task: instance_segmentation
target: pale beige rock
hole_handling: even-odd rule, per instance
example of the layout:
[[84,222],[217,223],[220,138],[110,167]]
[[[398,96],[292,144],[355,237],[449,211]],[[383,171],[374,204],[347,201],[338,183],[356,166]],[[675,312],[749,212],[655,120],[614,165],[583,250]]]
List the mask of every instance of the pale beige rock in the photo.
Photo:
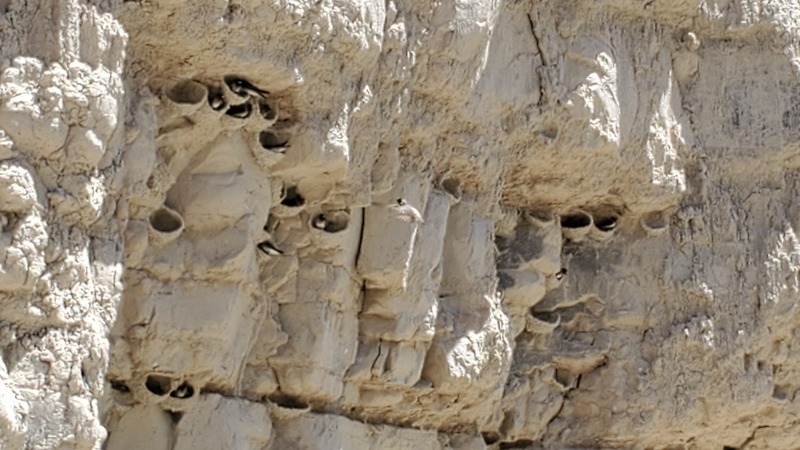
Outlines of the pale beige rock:
[[407,450],[415,449],[436,450],[443,448],[438,441],[436,432],[364,424],[338,416],[306,413],[293,417],[285,412],[273,412],[273,422],[275,439],[269,449],[292,448],[355,448],[378,449],[389,448]]
[[[135,298],[144,298],[137,305],[144,310],[138,315],[146,319],[146,334],[138,337],[139,343],[133,355],[144,368],[154,368],[163,371],[186,374],[196,374],[216,380],[230,380],[235,377],[242,363],[241,355],[247,351],[253,332],[255,319],[250,315],[247,293],[234,286],[198,284],[173,285],[174,290],[168,295],[158,295],[154,293],[146,297],[138,292]],[[182,345],[188,338],[193,342],[192,346],[186,347]],[[230,302],[220,302],[218,298],[225,298]]]
[[[77,1],[64,1],[28,10],[25,5],[3,6],[0,75],[0,126],[3,130],[0,208],[2,263],[0,286],[2,301],[2,392],[0,396],[3,449],[100,448],[108,435],[101,422],[100,404],[109,352],[108,333],[116,316],[122,289],[123,254],[120,222],[114,214],[121,193],[114,189],[120,166],[124,89],[121,75],[127,35],[115,18]],[[11,24],[18,19],[26,24],[20,28]]]
[[230,399],[213,394],[204,396],[193,409],[185,414],[176,425],[174,432],[176,436],[173,449],[178,450],[187,450],[203,448],[234,449],[248,449],[259,450],[265,448],[269,444],[272,437],[272,425],[267,406],[238,399]]
[[371,245],[362,245],[358,261],[358,272],[365,280],[368,289],[397,289],[405,292],[410,282],[409,276],[414,273],[413,262],[415,250],[418,246],[427,244],[426,240],[436,240],[437,230],[441,230],[444,221],[447,217],[448,210],[441,207],[440,202],[434,201],[431,210],[433,214],[433,223],[426,233],[434,235],[424,240],[417,240],[418,233],[423,233],[420,223],[408,223],[399,219],[394,211],[389,206],[394,205],[397,198],[403,198],[411,205],[418,205],[417,210],[423,210],[421,200],[428,188],[421,189],[419,179],[406,175],[398,182],[403,184],[396,187],[393,192],[376,199],[376,205],[365,209],[364,228],[362,234],[362,242],[369,242]]
[[539,440],[547,428],[548,423],[559,413],[564,401],[563,396],[565,389],[554,379],[555,369],[551,367],[541,371],[537,370],[526,376],[510,375],[502,400],[504,413],[498,430],[508,441],[529,440]]
[[461,296],[453,296],[442,301],[437,327],[441,330],[438,336],[434,339],[423,369],[423,377],[432,383],[434,388],[448,394],[453,394],[466,391],[466,386],[470,386],[471,395],[477,395],[477,386],[496,394],[506,376],[511,356],[510,341],[510,328],[507,315],[499,309],[499,300],[488,295],[480,302]]
[[355,310],[340,310],[337,306],[322,302],[307,301],[302,303],[286,304],[280,306],[279,320],[289,337],[287,344],[279,350],[278,354],[270,359],[270,364],[274,367],[282,390],[285,394],[301,398],[323,398],[329,401],[335,400],[342,394],[344,374],[355,358],[357,342],[357,319]]
[[115,431],[107,441],[106,448],[110,450],[129,450],[145,448],[156,450],[165,450],[171,448],[171,438],[173,424],[169,414],[156,406],[137,406],[124,413],[115,427]]
[[[469,449],[530,448],[790,448],[794,445],[797,381],[796,332],[800,261],[797,142],[800,137],[800,6],[783,0],[510,2],[314,1],[0,1],[0,447],[12,449],[236,448]],[[388,208],[400,197],[419,210],[425,223],[404,223]]]
[[0,410],[0,425],[2,432],[0,435],[0,443],[3,447],[10,448],[19,448],[24,445],[27,428],[24,418],[29,414],[29,409],[27,404],[18,400],[17,395],[13,392],[12,388],[7,382],[8,374],[4,373],[2,379],[0,379],[0,405],[2,405],[2,410]]
[[[406,386],[414,386],[420,379],[425,359],[429,345],[424,342],[412,342],[379,340],[363,337],[359,342],[359,354],[357,360],[348,373],[348,379],[364,385],[375,385],[379,387],[372,387],[372,391],[386,389],[387,385],[399,384]],[[401,400],[401,392],[395,392],[391,396],[397,399],[396,404]],[[360,401],[364,401],[364,392],[361,392]],[[367,406],[386,406],[371,404]],[[373,397],[380,393],[371,393]]]

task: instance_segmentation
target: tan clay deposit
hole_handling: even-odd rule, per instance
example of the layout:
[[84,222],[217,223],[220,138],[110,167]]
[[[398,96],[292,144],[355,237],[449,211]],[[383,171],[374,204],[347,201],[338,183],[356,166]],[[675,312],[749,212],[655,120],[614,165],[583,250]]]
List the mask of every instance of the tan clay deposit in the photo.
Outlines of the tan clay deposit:
[[800,143],[800,3],[787,0],[0,0],[0,449],[213,450],[351,449],[466,450],[495,449],[800,449]]

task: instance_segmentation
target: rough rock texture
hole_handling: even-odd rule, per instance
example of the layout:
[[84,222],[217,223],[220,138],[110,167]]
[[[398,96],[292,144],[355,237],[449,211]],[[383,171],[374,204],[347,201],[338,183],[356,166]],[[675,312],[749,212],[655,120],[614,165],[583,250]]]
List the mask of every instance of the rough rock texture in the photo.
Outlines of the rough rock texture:
[[[306,0],[0,0],[0,253],[0,449],[440,449],[555,448],[756,449],[798,448],[800,312],[800,208],[800,4],[783,0],[514,1]],[[419,210],[425,222],[400,220],[391,206],[400,197]]]

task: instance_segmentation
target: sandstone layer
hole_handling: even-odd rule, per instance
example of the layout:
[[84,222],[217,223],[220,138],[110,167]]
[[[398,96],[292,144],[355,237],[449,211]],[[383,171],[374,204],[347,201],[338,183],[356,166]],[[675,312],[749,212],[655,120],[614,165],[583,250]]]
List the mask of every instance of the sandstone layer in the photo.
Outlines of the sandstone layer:
[[[509,1],[327,0],[0,0],[0,424],[0,449],[498,449],[503,448],[800,449],[799,353],[800,207],[800,5],[785,0]],[[392,206],[400,198],[419,211],[423,221],[401,221]]]

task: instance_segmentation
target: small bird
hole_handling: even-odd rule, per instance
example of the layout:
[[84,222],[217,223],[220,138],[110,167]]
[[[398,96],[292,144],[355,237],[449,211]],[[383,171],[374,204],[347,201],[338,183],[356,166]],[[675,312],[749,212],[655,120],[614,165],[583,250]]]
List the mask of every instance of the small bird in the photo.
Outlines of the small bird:
[[421,215],[417,209],[412,206],[408,205],[403,197],[396,200],[396,204],[390,205],[389,208],[393,209],[397,215],[399,219],[407,223],[419,222],[423,224],[425,223]]
[[325,214],[318,214],[320,215],[316,216],[312,222],[312,226],[317,229],[322,230],[324,231],[327,225],[327,220],[324,215]]
[[242,97],[251,96],[257,96],[265,99],[267,94],[268,96],[270,92],[258,88],[246,80],[239,78],[226,78],[226,83],[232,92]]
[[257,248],[266,254],[272,256],[280,256],[285,254],[273,244],[269,241],[264,241],[258,244],[257,243]]
[[562,268],[555,274],[555,278],[558,280],[560,280],[567,274],[567,270],[566,268]]
[[209,95],[208,100],[209,104],[213,111],[218,111],[222,110],[225,106],[225,102],[222,94],[217,92],[212,95]]
[[181,399],[190,397],[194,394],[194,390],[192,386],[186,383],[182,383],[182,384],[175,389],[175,390],[170,393],[170,397],[177,398]]
[[233,105],[227,110],[225,114],[237,118],[242,119],[246,119],[251,115],[252,111],[252,106],[249,102],[237,105]]

